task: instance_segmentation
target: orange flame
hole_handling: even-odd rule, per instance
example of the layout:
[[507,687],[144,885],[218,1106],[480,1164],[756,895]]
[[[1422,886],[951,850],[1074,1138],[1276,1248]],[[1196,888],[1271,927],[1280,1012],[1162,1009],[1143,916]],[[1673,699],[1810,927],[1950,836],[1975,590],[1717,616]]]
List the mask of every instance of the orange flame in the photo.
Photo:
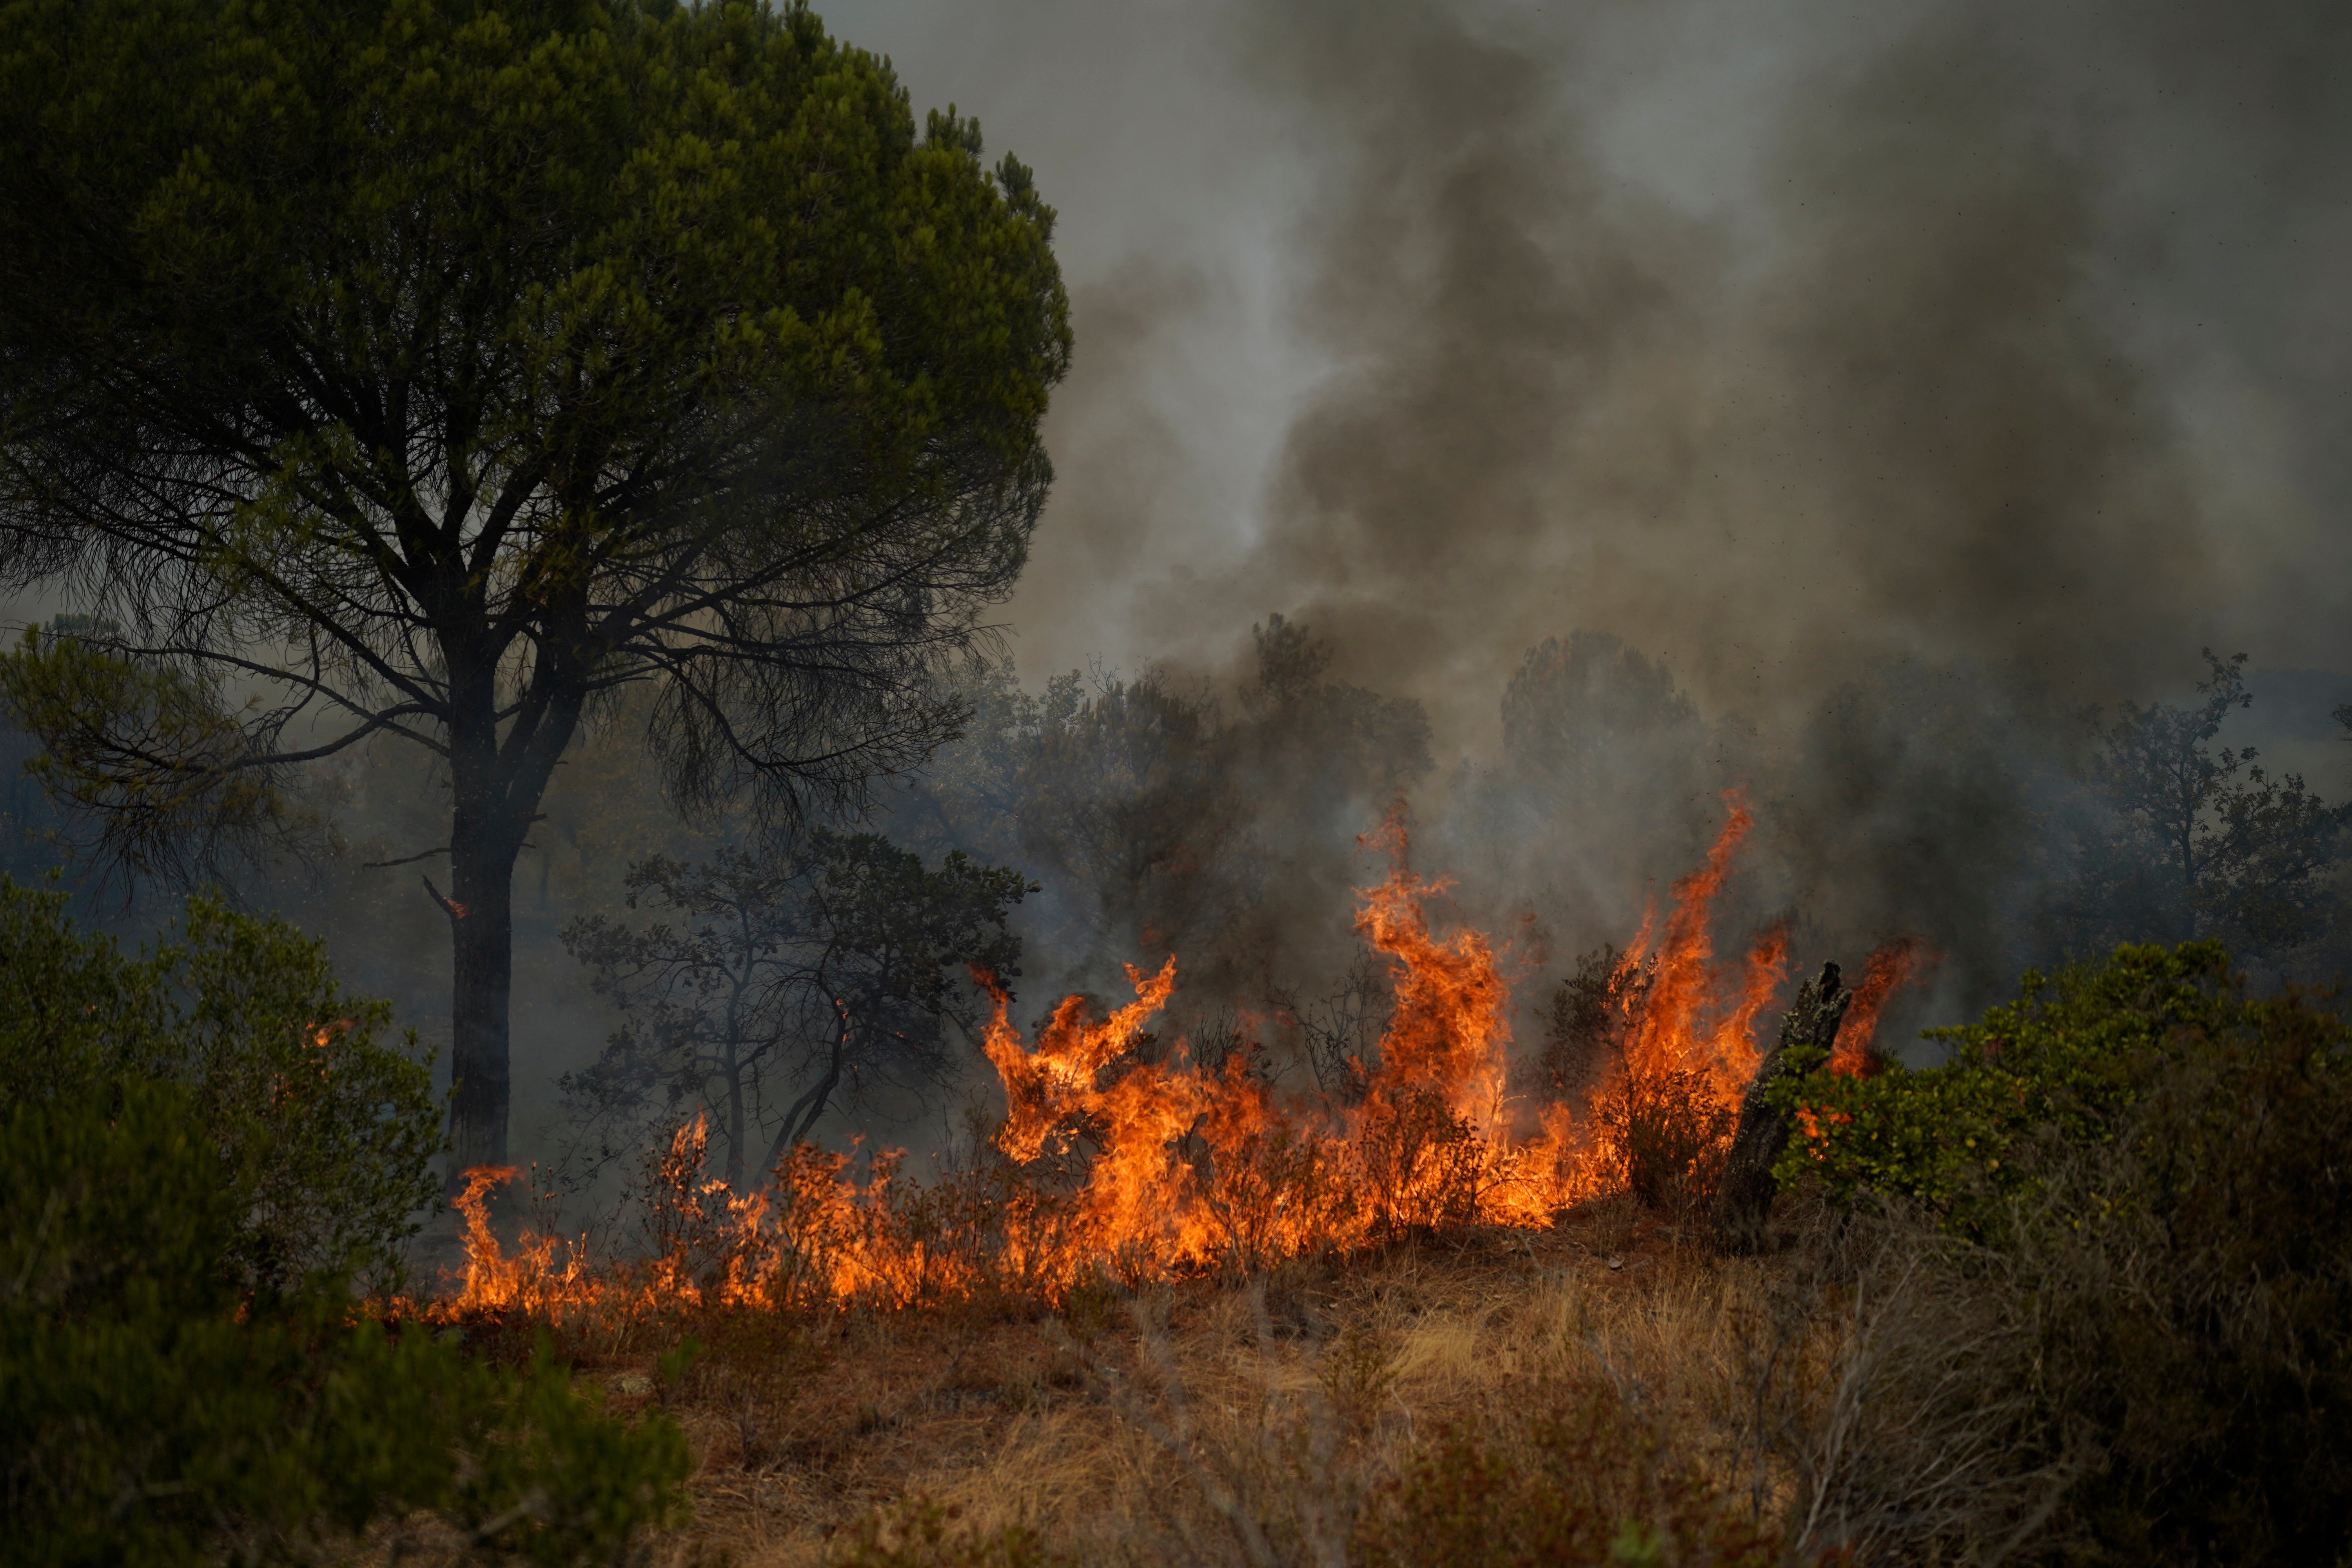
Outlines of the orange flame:
[[[1053,1300],[1097,1274],[1131,1283],[1213,1270],[1249,1271],[1312,1249],[1349,1249],[1409,1229],[1468,1222],[1535,1226],[1600,1190],[1612,1166],[1586,1106],[1554,1101],[1535,1109],[1536,1135],[1513,1142],[1504,1124],[1510,990],[1486,935],[1433,929],[1431,905],[1449,886],[1413,872],[1401,809],[1364,841],[1390,856],[1387,878],[1362,892],[1357,931],[1391,962],[1394,1008],[1351,1107],[1277,1094],[1238,1049],[1214,1072],[1195,1064],[1182,1041],[1165,1054],[1143,1051],[1146,1026],[1175,994],[1177,960],[1126,971],[1135,998],[1097,1020],[1084,997],[1062,1000],[1029,1044],[1009,1020],[1009,996],[992,976],[974,971],[993,1005],[982,1047],[1004,1089],[1006,1116],[977,1162],[923,1184],[906,1180],[900,1151],[875,1152],[857,1179],[851,1156],[801,1144],[782,1157],[761,1189],[746,1196],[704,1176],[708,1118],[699,1112],[650,1161],[648,1216],[656,1255],[639,1264],[592,1270],[583,1244],[525,1232],[511,1252],[502,1247],[486,1215],[488,1194],[514,1178],[509,1167],[470,1170],[456,1205],[465,1221],[467,1268],[447,1311],[641,1311],[719,1305],[906,1307],[993,1290]],[[1790,938],[1783,924],[1766,928],[1734,966],[1715,964],[1710,914],[1753,817],[1738,797],[1703,868],[1676,883],[1664,929],[1648,918],[1612,984],[1632,1069],[1703,1069],[1718,1090],[1736,1094],[1755,1068],[1757,1026],[1785,979]],[[1874,956],[1854,1011],[1864,1025],[1904,973],[1892,944]]]
[[1736,1097],[1753,1075],[1760,1055],[1755,1037],[1756,1025],[1785,981],[1789,942],[1785,922],[1774,922],[1756,938],[1744,959],[1733,1002],[1727,1010],[1718,1001],[1731,982],[1715,967],[1711,923],[1712,904],[1731,873],[1738,850],[1753,824],[1752,814],[1736,793],[1727,796],[1728,816],[1702,868],[1673,884],[1674,907],[1654,954],[1647,951],[1654,921],[1647,916],[1619,972],[1621,975],[1645,969],[1651,975],[1640,1024],[1627,1045],[1627,1068],[1637,1072],[1706,1070],[1718,1093]]
[[1393,963],[1394,1013],[1380,1048],[1381,1059],[1370,1097],[1377,1103],[1391,1103],[1399,1093],[1419,1091],[1443,1096],[1457,1117],[1484,1130],[1499,1111],[1510,1034],[1507,1015],[1508,994],[1485,935],[1466,928],[1447,942],[1432,937],[1425,914],[1424,900],[1446,891],[1449,881],[1425,882],[1409,868],[1409,840],[1400,807],[1392,808],[1381,828],[1365,839],[1389,853],[1392,870],[1384,883],[1365,892],[1355,929]]
[[1876,1059],[1873,1052],[1880,1013],[1893,992],[1921,981],[1936,967],[1940,956],[1916,936],[1903,935],[1885,942],[1866,958],[1864,977],[1855,987],[1828,1065],[1831,1071],[1846,1076],[1867,1076]]

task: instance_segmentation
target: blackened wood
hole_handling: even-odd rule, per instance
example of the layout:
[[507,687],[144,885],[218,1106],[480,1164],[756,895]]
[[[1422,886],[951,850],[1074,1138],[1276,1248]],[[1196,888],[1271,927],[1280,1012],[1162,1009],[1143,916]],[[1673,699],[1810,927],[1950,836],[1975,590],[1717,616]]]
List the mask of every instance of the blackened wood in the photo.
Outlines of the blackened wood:
[[1791,1049],[1809,1045],[1826,1054],[1832,1047],[1853,995],[1842,986],[1839,965],[1825,962],[1818,979],[1805,981],[1744,1094],[1731,1150],[1717,1190],[1714,1221],[1717,1244],[1729,1252],[1750,1253],[1763,1248],[1775,1186],[1771,1171],[1790,1139],[1790,1117],[1769,1103],[1768,1090],[1785,1071]]

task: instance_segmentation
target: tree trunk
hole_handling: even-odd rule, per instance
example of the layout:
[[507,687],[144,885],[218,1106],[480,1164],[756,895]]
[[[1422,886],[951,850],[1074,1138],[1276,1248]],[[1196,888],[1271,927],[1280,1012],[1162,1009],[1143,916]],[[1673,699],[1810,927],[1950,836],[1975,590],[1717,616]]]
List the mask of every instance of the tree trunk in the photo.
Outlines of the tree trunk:
[[473,1166],[508,1164],[508,1133],[510,1104],[509,1014],[512,969],[511,885],[515,851],[489,836],[459,832],[453,848],[453,888],[446,904],[451,918],[453,947],[453,1074],[456,1088],[451,1103],[452,1182]]
[[748,1192],[745,1178],[746,1098],[740,1067],[734,1058],[734,1048],[731,1043],[728,1046],[726,1126],[729,1150],[724,1178],[730,1190],[740,1195]]
[[1826,1060],[1853,995],[1842,987],[1839,965],[1825,962],[1818,980],[1805,981],[1744,1094],[1730,1154],[1717,1189],[1714,1220],[1717,1242],[1727,1252],[1751,1253],[1764,1249],[1769,1213],[1776,1188],[1770,1171],[1786,1147],[1790,1129],[1788,1116],[1769,1105],[1768,1091],[1786,1069],[1790,1050],[1801,1045],[1817,1047]]
[[451,1157],[449,1174],[453,1190],[466,1170],[509,1164],[513,879],[518,856],[554,765],[576,725],[580,701],[576,689],[532,704],[528,734],[501,741],[489,678],[486,675],[464,683],[454,680],[448,752],[452,779],[451,892],[441,903],[451,922],[453,943]]

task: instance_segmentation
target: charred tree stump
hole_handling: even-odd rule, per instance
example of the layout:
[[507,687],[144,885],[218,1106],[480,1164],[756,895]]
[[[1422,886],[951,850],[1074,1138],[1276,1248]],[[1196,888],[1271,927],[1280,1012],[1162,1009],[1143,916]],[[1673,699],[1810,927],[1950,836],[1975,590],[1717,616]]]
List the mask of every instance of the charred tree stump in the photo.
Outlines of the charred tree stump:
[[1787,1070],[1790,1052],[1803,1046],[1817,1048],[1804,1053],[1812,1061],[1827,1058],[1853,996],[1842,984],[1839,965],[1825,962],[1818,979],[1803,982],[1793,1005],[1784,1016],[1777,1039],[1764,1057],[1743,1096],[1733,1142],[1717,1191],[1713,1219],[1717,1242],[1727,1252],[1751,1253],[1763,1249],[1775,1185],[1770,1171],[1788,1143],[1790,1118],[1769,1104],[1767,1091]]

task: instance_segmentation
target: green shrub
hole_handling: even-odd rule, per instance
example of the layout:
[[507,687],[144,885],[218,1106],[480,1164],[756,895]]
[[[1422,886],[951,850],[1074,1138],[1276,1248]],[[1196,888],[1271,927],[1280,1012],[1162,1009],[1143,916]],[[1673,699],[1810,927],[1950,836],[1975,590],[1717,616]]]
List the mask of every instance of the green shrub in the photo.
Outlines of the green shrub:
[[611,1557],[644,1527],[675,1520],[688,1461],[681,1435],[663,1420],[632,1431],[604,1417],[543,1354],[522,1373],[481,1365],[421,1328],[396,1334],[362,1321],[340,1277],[310,1277],[256,1297],[243,1276],[246,1190],[197,1090],[186,1085],[132,1080],[76,1099],[58,1095],[16,1105],[0,1123],[0,1474],[12,1562],[48,1564],[169,1563],[284,1555],[430,1510],[445,1548],[549,1563]]
[[1801,1130],[1778,1171],[1784,1184],[1814,1179],[1832,1200],[1852,1205],[1873,1193],[1915,1202],[1965,1245],[1948,1254],[1956,1287],[1974,1292],[1981,1353],[1936,1373],[1962,1380],[1966,1406],[2016,1412],[2011,1473],[2072,1476],[2026,1554],[2052,1562],[2105,1561],[2189,1565],[2340,1563],[2352,1544],[2352,1029],[2305,994],[2251,997],[2214,943],[2177,948],[2124,947],[2104,966],[2071,969],[2052,984],[2029,974],[2020,1001],[1942,1035],[1955,1048],[1946,1066],[1853,1080],[1813,1070],[1785,1093]]
[[1560,1390],[1529,1402],[1535,1414],[1439,1435],[1401,1473],[1371,1494],[1360,1518],[1350,1559],[1371,1568],[1513,1568],[1524,1564],[1685,1564],[1707,1568],[1766,1568],[1795,1560],[1770,1528],[1753,1521],[1693,1467],[1676,1461],[1627,1411],[1614,1388],[1595,1385]]
[[1793,1116],[1797,1130],[1773,1172],[1784,1189],[1816,1181],[1832,1202],[1844,1206],[1864,1192],[1892,1195],[1923,1205],[1958,1235],[1985,1238],[2025,1177],[2012,1152],[2021,1139],[2047,1133],[2074,1146],[2104,1142],[2136,1095],[2128,1064],[2180,1029],[2218,1037],[2247,1027],[2257,1008],[2230,976],[2227,954],[2216,942],[2191,942],[2170,951],[2156,946],[2124,946],[2104,965],[2070,967],[2053,981],[2028,971],[2017,1002],[1990,1009],[1980,1023],[1928,1032],[1950,1048],[1945,1063],[1922,1070],[1890,1060],[1882,1073],[1867,1078],[1832,1074],[1818,1048],[1794,1058],[1771,1092],[1772,1104]]
[[2013,1148],[2021,1184],[1998,1250],[1984,1258],[1986,1286],[2015,1318],[2022,1357],[2011,1376],[2035,1398],[2043,1452],[2078,1457],[2084,1475],[2066,1498],[2060,1535],[2088,1542],[2105,1560],[2180,1564],[2339,1563],[2352,1549],[2352,1053],[2343,1021],[2293,995],[2233,1007],[2227,1033],[2186,1028],[2129,1056],[2114,1086],[2127,1104],[2103,1143],[2081,1144],[2047,1131]]
[[141,1083],[173,1083],[188,1091],[190,1114],[218,1152],[234,1194],[235,1238],[229,1249],[252,1282],[283,1286],[318,1269],[351,1268],[381,1283],[397,1274],[400,1247],[437,1194],[430,1163],[441,1145],[428,1060],[416,1051],[413,1032],[400,1049],[379,1042],[390,1021],[388,1005],[347,995],[337,984],[321,946],[280,921],[246,916],[208,897],[189,900],[180,924],[150,952],[126,957],[110,938],[74,929],[61,892],[29,889],[0,877],[0,1103],[71,1103]]

